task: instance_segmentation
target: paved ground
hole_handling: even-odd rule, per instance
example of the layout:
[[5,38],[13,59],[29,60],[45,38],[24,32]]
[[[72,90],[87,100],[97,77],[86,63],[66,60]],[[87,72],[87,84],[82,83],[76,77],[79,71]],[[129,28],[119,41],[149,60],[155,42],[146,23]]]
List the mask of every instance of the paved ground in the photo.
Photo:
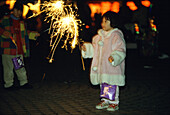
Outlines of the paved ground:
[[[73,53],[73,58],[67,59],[66,55],[59,59],[58,57],[54,63],[50,64],[42,57],[47,54],[35,48],[32,52],[32,57],[27,59],[26,60],[26,67],[30,83],[35,87],[30,90],[25,90],[21,89],[14,91],[7,91],[3,89],[3,81],[1,73],[0,86],[0,115],[113,115],[111,114],[118,115],[166,115],[170,114],[170,102],[169,97],[170,99],[169,87],[170,89],[169,80],[169,69],[170,65],[169,63],[169,59],[160,60],[156,58],[145,59],[137,56],[135,50],[127,50],[126,67],[126,86],[120,88],[120,110],[115,112],[109,112],[105,110],[96,110],[95,106],[99,101],[99,91],[100,91],[98,86],[92,86],[89,82],[89,76],[88,78],[89,70],[90,60],[85,60],[86,71],[83,71],[82,68],[81,63],[77,63],[73,62],[75,57],[79,58],[76,53]],[[18,86],[18,82],[15,77],[15,85]],[[80,62],[82,61],[80,60],[75,59]],[[66,53],[64,51],[63,55]],[[60,55],[62,53],[57,53]],[[2,66],[1,69],[2,72]]]
[[[73,83],[67,84],[55,82],[48,82],[43,84],[34,84],[34,89],[30,90],[21,90],[10,92],[12,91],[7,91],[1,90],[1,94],[0,96],[1,100],[0,107],[1,107],[0,114],[3,115],[32,115],[58,115],[56,114],[63,115],[110,115],[114,112],[108,112],[105,110],[95,110],[95,104],[99,102],[98,96],[99,92],[99,89],[93,88],[87,83]],[[168,115],[169,103],[169,95],[168,88],[164,90],[164,87],[160,87],[159,84],[150,82],[151,83],[145,82],[139,82],[133,81],[128,84],[128,86],[121,90],[120,97],[120,110],[113,113],[119,115],[151,115],[153,114]],[[153,84],[154,86],[156,88],[153,88]]]

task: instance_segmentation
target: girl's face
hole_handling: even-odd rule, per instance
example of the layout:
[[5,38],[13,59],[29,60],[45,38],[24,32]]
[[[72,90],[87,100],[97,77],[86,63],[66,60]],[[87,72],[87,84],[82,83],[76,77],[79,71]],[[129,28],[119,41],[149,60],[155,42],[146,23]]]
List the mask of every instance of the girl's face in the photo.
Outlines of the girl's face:
[[103,17],[101,25],[103,30],[108,31],[114,28],[112,27],[111,26],[110,22],[111,23],[108,19],[107,21],[105,17]]
[[15,8],[14,7],[13,14],[16,18],[20,18],[22,14],[22,11]]

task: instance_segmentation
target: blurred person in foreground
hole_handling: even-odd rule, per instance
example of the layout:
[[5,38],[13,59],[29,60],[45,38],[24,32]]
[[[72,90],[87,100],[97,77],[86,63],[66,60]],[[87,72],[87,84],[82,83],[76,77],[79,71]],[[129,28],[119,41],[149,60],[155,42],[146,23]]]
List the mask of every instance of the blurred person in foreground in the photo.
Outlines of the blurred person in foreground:
[[4,80],[5,84],[4,83],[4,88],[10,90],[16,89],[16,87],[14,85],[14,74],[13,70],[14,70],[17,76],[20,83],[20,88],[27,89],[29,89],[34,88],[28,82],[26,71],[24,66],[24,62],[23,57],[28,57],[29,55],[29,39],[36,40],[35,38],[41,35],[37,32],[30,31],[30,32],[26,30],[26,24],[25,26],[24,21],[22,18],[23,5],[21,2],[17,1],[16,1],[14,5],[14,7],[10,15],[5,15],[0,21],[0,55],[2,55],[3,75]]

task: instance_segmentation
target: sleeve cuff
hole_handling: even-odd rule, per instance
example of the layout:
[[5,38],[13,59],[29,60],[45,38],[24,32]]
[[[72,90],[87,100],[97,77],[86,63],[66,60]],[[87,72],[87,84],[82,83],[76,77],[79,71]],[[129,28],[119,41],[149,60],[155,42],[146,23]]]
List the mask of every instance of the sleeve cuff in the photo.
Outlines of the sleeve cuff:
[[32,40],[36,40],[36,33],[32,32],[30,32],[29,35],[29,39]]
[[91,43],[86,43],[84,44],[86,48],[86,51],[81,50],[82,56],[84,58],[93,58],[93,54],[94,56],[93,51],[93,47]]
[[115,63],[114,61],[110,64],[112,64],[113,67]]
[[113,66],[117,66],[118,65],[125,59],[126,55],[124,52],[116,51],[112,53],[111,56],[113,57],[114,61],[114,62]]

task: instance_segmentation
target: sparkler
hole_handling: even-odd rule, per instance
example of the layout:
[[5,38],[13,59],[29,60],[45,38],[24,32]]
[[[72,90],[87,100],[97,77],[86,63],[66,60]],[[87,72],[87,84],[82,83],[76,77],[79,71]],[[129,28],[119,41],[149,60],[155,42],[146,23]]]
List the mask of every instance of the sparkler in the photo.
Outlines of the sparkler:
[[[73,11],[72,5],[65,5],[64,1],[60,0],[51,0],[48,2],[46,1],[40,5],[42,6],[40,13],[35,13],[31,16],[29,18],[37,16],[42,13],[45,12],[47,16],[46,16],[44,21],[47,21],[47,23],[51,22],[50,23],[49,33],[51,34],[50,38],[51,38],[50,42],[51,50],[47,58],[49,59],[49,63],[52,63],[54,54],[57,47],[62,38],[65,38],[64,43],[65,44],[61,47],[64,48],[67,50],[67,45],[68,43],[72,45],[71,46],[72,52],[76,45],[80,45],[78,37],[79,35],[79,26],[83,25],[82,24],[81,20],[77,19],[77,15],[78,16],[75,10]],[[85,69],[83,59],[82,61],[83,65],[83,69]],[[77,7],[74,8],[77,9]]]
[[55,50],[61,40],[61,37],[62,39],[65,35],[66,39],[64,41],[64,45],[61,47],[64,48],[67,50],[67,42],[71,39],[73,39],[69,42],[71,45],[71,49],[74,49],[75,47],[78,43],[78,27],[79,29],[78,24],[79,20],[76,20],[75,14],[74,16],[71,12],[70,14],[68,14],[64,16],[60,17],[60,19],[54,22],[52,26],[53,30],[53,32],[51,34],[51,38],[53,38],[55,38],[54,42],[52,42],[52,39],[51,39],[50,44],[51,46],[52,44],[51,53],[50,51],[51,57],[49,61],[50,62],[52,62],[53,57],[54,53]]

